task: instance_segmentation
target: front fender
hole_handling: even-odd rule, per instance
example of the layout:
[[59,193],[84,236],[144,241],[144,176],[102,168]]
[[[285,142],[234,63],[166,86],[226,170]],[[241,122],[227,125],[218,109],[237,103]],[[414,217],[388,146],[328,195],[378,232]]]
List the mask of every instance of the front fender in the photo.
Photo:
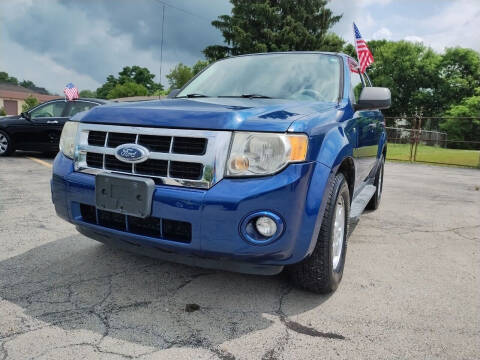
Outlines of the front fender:
[[323,137],[320,148],[316,157],[316,161],[317,161],[332,169],[337,168],[345,158],[353,158],[353,151],[356,138],[355,137],[355,129],[352,121],[343,121],[345,122],[340,122],[330,128]]
[[[325,168],[329,169],[328,177],[323,176],[319,176],[320,174],[315,172],[312,178],[310,189],[307,196],[307,207],[313,209],[317,209],[317,214],[314,229],[307,252],[307,256],[312,253],[316,245],[318,236],[322,223],[328,197],[332,188],[335,177],[340,166],[345,159],[353,159],[353,149],[356,141],[355,132],[352,121],[343,121],[332,125],[328,130],[326,128],[323,136],[319,135],[313,142],[321,143],[318,151],[316,155],[316,161]],[[322,193],[318,193],[318,189],[322,189]]]

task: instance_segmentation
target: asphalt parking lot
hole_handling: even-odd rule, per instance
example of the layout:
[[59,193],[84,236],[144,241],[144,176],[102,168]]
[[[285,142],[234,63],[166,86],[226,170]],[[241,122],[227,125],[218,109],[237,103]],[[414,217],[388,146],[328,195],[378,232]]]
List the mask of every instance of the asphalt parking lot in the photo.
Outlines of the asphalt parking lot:
[[[393,359],[479,359],[480,355],[480,170],[398,163],[386,163],[383,202],[376,212],[365,214],[350,239],[343,282],[337,292],[330,296],[319,296],[291,288],[283,276],[271,277],[250,276],[195,268],[164,262],[111,249],[79,235],[73,227],[56,217],[50,199],[50,159],[33,160],[22,154],[11,158],[0,158],[0,359],[131,359]],[[185,310],[187,304],[197,304],[200,309],[190,312]]]

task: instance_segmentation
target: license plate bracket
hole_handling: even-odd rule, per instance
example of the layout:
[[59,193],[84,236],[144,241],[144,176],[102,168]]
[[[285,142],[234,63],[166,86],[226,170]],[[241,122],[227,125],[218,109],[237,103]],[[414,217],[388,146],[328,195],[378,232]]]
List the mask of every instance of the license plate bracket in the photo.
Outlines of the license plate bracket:
[[148,217],[151,213],[153,193],[155,189],[155,184],[153,180],[149,178],[136,177],[106,173],[96,174],[95,181],[96,207],[100,210],[104,210],[142,218]]

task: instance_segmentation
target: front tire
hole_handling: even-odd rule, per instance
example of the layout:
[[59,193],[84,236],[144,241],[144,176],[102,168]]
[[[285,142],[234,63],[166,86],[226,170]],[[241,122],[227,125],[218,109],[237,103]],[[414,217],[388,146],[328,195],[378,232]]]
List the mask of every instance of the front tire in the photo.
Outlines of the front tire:
[[293,284],[301,288],[317,293],[329,293],[335,291],[339,285],[342,279],[347,247],[347,241],[348,223],[350,208],[350,198],[348,185],[343,174],[339,173],[335,178],[329,194],[326,207],[318,237],[316,246],[312,254],[301,262],[293,265],[287,268],[290,278]]
[[1,130],[0,131],[0,157],[3,156],[9,156],[14,150],[13,143],[11,139],[7,133]]

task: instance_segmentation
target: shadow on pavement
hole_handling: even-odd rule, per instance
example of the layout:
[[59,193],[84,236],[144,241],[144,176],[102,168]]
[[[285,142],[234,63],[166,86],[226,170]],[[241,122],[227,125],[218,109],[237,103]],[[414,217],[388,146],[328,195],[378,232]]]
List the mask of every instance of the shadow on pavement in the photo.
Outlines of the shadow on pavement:
[[[26,314],[44,322],[66,329],[85,329],[107,336],[161,349],[173,346],[189,346],[210,348],[221,343],[270,326],[276,317],[291,330],[314,336],[344,338],[336,334],[325,334],[289,320],[288,316],[299,314],[317,307],[329,297],[292,290],[283,276],[269,277],[245,275],[196,268],[164,262],[109,248],[79,235],[75,235],[40,246],[22,254],[0,262],[0,297],[23,308]],[[289,296],[288,303],[284,300],[285,296]]]
[[53,160],[57,154],[56,152],[54,153],[30,152],[32,151],[15,151],[14,153],[9,156],[13,158],[18,158],[33,157],[44,160]]

